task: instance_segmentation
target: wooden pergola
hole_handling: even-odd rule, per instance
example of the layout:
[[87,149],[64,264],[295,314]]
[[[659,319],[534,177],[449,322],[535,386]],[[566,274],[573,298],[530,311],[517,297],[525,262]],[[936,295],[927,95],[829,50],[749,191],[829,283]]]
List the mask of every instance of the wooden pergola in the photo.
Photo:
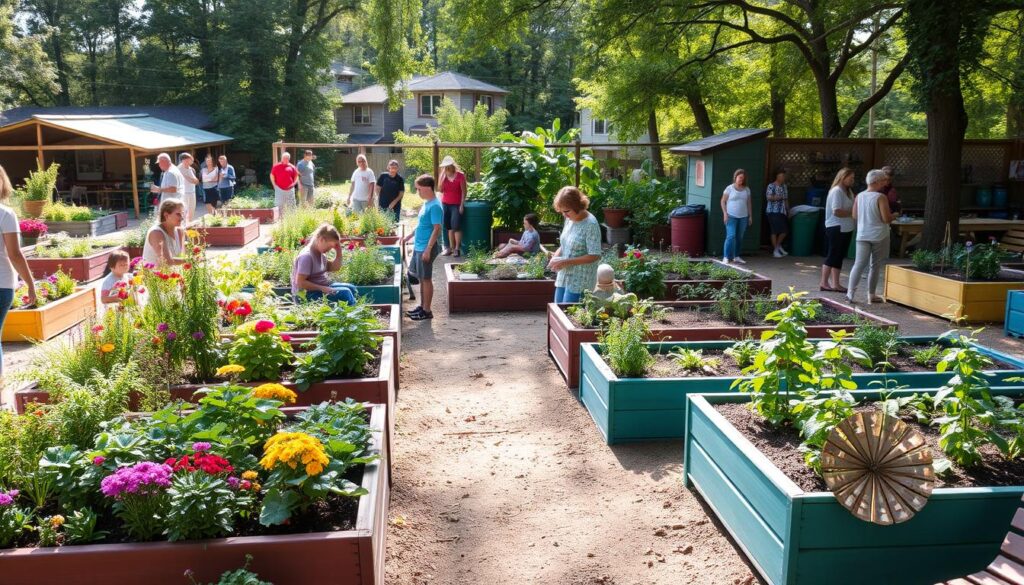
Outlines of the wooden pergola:
[[6,158],[15,153],[34,153],[37,167],[45,167],[45,154],[49,152],[112,150],[126,152],[129,159],[132,196],[136,218],[140,217],[140,202],[138,188],[138,159],[164,152],[171,154],[201,148],[225,147],[233,138],[167,121],[144,114],[121,115],[35,115],[28,119],[0,128],[0,164],[8,167]]

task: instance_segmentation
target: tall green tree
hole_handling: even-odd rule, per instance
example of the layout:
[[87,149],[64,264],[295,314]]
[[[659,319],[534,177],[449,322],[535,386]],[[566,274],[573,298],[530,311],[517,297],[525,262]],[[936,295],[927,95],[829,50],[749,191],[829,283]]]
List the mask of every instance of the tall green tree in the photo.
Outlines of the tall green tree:
[[71,84],[73,75],[68,57],[72,41],[72,29],[71,22],[74,12],[74,3],[58,0],[23,0],[22,7],[26,15],[30,32],[45,39],[44,46],[55,70],[56,76],[56,92],[48,97],[57,105],[71,105]]
[[47,104],[50,100],[50,96],[57,91],[56,74],[42,46],[42,40],[39,36],[23,34],[15,28],[14,15],[18,0],[0,0],[0,79],[5,80],[0,86],[0,107],[6,108],[27,103],[39,106]]

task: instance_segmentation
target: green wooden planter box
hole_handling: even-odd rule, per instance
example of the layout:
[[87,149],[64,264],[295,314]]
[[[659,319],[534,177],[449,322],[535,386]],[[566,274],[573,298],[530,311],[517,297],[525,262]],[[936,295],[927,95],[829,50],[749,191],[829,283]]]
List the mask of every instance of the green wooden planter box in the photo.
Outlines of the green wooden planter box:
[[[616,376],[600,354],[598,344],[588,343],[582,345],[580,368],[580,397],[607,444],[638,441],[680,439],[685,436],[684,416],[688,394],[733,393],[732,384],[738,377],[635,378],[621,379]],[[937,388],[946,383],[952,374],[932,372],[908,372],[891,374],[869,373],[854,374],[854,379],[860,389],[865,390],[881,387]],[[994,386],[1018,386],[1011,382],[1005,382],[1005,378],[1024,375],[1024,359],[1011,357],[984,346],[976,345],[983,353],[1019,368],[1014,370],[996,370],[990,383]],[[652,352],[666,353],[678,348],[705,349],[726,349],[735,342],[671,342],[646,344]],[[935,337],[903,337],[906,341],[935,342]]]
[[[383,253],[387,253],[394,259],[395,263],[401,263],[401,248],[397,245],[391,245],[383,246],[383,245],[378,248]],[[260,254],[266,253],[271,251],[273,247],[267,246],[257,246],[257,253]]]
[[[683,475],[685,485],[695,487],[759,573],[770,585],[848,585],[881,584],[926,585],[974,572],[994,559],[1024,491],[1024,487],[936,488],[924,509],[909,521],[898,525],[881,526],[861,521],[839,505],[831,492],[803,492],[713,408],[713,404],[750,401],[748,396],[735,394],[690,395],[687,401],[685,451]],[[876,392],[856,392],[870,400],[879,398]]]
[[[370,304],[402,304],[402,273],[403,265],[396,261],[391,284],[368,286],[357,286],[357,295],[367,297]],[[291,288],[287,286],[275,286],[272,290],[276,295],[291,298]],[[253,287],[247,286],[242,288],[242,292],[251,293],[256,291]]]

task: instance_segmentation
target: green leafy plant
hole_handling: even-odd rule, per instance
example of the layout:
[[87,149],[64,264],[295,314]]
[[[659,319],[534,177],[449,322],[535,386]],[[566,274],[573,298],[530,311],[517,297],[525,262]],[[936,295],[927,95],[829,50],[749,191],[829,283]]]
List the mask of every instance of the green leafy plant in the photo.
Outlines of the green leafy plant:
[[960,247],[955,251],[955,260],[956,266],[966,280],[995,280],[999,275],[1002,269],[1001,265],[1009,256],[996,245],[992,244],[982,244],[974,246],[969,245]]
[[87,207],[68,205],[61,202],[50,202],[45,205],[42,212],[42,217],[48,222],[88,221],[102,217],[107,214],[95,211]]
[[574,304],[566,309],[567,314],[584,327],[590,327],[596,325],[604,330],[611,321],[627,319],[631,317],[641,318],[649,326],[653,323],[664,319],[668,310],[664,307],[659,306],[649,299],[639,299],[635,293],[614,294],[606,300],[593,295],[591,291],[585,291],[580,303]]
[[395,234],[396,222],[393,214],[386,212],[375,206],[371,206],[364,210],[357,216],[356,225],[356,234],[365,237],[374,237],[389,236]]
[[176,473],[167,492],[168,498],[166,517],[167,536],[169,541],[209,539],[233,533],[235,519],[240,508],[245,508],[249,498],[247,491],[233,489],[223,477],[200,471],[192,472]]
[[333,377],[345,377],[363,374],[381,343],[380,338],[371,332],[378,327],[377,315],[365,304],[348,305],[339,303],[323,314],[318,334],[313,344],[314,349],[298,359],[294,377],[295,383],[300,390],[305,390],[314,383]]
[[96,530],[96,526],[98,518],[97,514],[90,508],[86,507],[81,509],[74,510],[69,514],[65,515],[64,529],[65,533],[65,542],[68,544],[88,544],[107,537],[107,532],[102,530]]
[[490,254],[487,249],[476,246],[472,246],[464,261],[455,268],[462,273],[483,275],[489,270],[490,266],[489,262],[490,258]]
[[668,354],[676,364],[688,371],[713,373],[719,368],[721,361],[717,358],[704,358],[702,350],[698,349],[679,348]]
[[657,257],[643,250],[631,246],[627,248],[621,264],[624,288],[629,292],[635,293],[642,298],[663,298],[666,292],[666,286],[664,282],[665,269]]
[[913,265],[919,270],[927,272],[933,271],[940,258],[938,253],[924,249],[918,249],[912,253],[911,258]]
[[358,286],[370,286],[385,283],[393,275],[394,263],[391,257],[381,253],[378,248],[369,246],[363,248],[352,246],[343,256],[343,263],[338,275],[339,280]]
[[733,359],[739,368],[744,369],[752,365],[759,350],[759,345],[755,340],[748,338],[735,343],[723,352]]
[[953,462],[963,467],[975,466],[982,461],[981,447],[989,442],[1006,454],[1009,450],[1008,442],[992,427],[996,422],[995,414],[997,409],[989,389],[988,376],[984,371],[992,366],[992,360],[973,346],[974,339],[958,332],[950,332],[942,337],[950,340],[952,347],[948,348],[936,368],[936,372],[950,372],[955,375],[934,395],[934,406],[944,414],[935,421],[940,427],[940,447]]
[[862,350],[868,357],[872,367],[881,371],[892,370],[891,359],[905,349],[906,343],[899,336],[898,331],[892,328],[875,326],[870,324],[866,324],[856,329],[850,342],[854,346]]
[[543,254],[536,254],[528,260],[528,261],[523,267],[523,271],[527,279],[534,280],[543,280],[547,278],[547,257]]
[[240,215],[229,215],[207,214],[203,216],[202,223],[204,226],[211,227],[235,227],[241,224],[246,218]]
[[610,321],[606,330],[599,335],[599,339],[604,356],[612,370],[617,376],[629,378],[642,376],[654,363],[655,359],[648,350],[645,344],[649,331],[646,323],[640,318],[635,316],[623,320],[615,319]]
[[713,298],[718,289],[704,282],[700,282],[695,284],[683,284],[676,287],[677,298],[680,300],[700,300]]
[[[750,322],[749,309],[751,302],[749,292],[749,286],[744,281],[727,281],[721,287],[714,291],[711,298],[715,301],[716,310],[723,319],[742,325]],[[767,316],[766,312],[763,316]]]
[[76,291],[77,282],[61,270],[42,280],[36,281],[36,297],[35,302],[32,306],[28,306],[28,286],[23,284],[15,291],[11,307],[15,309],[25,308],[29,309],[42,307],[48,304],[67,297]]
[[245,367],[245,371],[238,375],[241,381],[265,380],[276,381],[281,378],[283,368],[295,358],[290,343],[282,338],[281,333],[274,322],[266,320],[246,322],[235,329],[235,336],[228,351],[229,362]]
[[13,545],[15,541],[25,532],[31,529],[32,513],[30,509],[16,506],[17,490],[13,490],[13,497],[7,492],[0,491],[0,501],[12,500],[0,505],[0,549],[7,548]]
[[[208,585],[274,585],[271,583],[260,580],[258,575],[248,570],[252,560],[252,555],[246,555],[246,561],[243,567],[232,571],[228,571],[222,574],[216,583],[211,583]],[[202,585],[195,580],[191,569],[184,574],[191,580],[192,585]]]
[[56,163],[52,163],[44,170],[40,167],[36,170],[29,171],[29,174],[19,192],[23,200],[30,201],[49,201],[54,193],[59,173],[60,164]]
[[911,351],[914,362],[920,366],[927,367],[931,367],[936,365],[942,356],[945,350],[943,346],[936,344],[932,344],[920,349]]
[[313,209],[301,207],[291,210],[281,218],[271,234],[271,239],[273,246],[286,250],[297,250],[306,244],[310,236],[321,223],[331,222],[336,213],[329,210]]

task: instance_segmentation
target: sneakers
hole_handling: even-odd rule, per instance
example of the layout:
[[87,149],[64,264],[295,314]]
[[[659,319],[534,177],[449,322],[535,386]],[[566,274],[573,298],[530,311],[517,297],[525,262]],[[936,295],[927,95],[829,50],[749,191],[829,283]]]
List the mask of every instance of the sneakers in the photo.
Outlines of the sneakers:
[[782,255],[783,256],[787,256],[789,255],[787,251],[782,247],[780,246],[778,249],[778,250]]
[[733,263],[740,264],[746,264],[745,260],[738,256],[737,256],[733,259]]
[[423,308],[420,306],[418,306],[413,309],[406,311],[405,314],[410,317],[416,314],[424,312]]
[[411,320],[416,321],[426,320],[434,318],[432,312],[425,311],[421,310],[421,312],[414,314],[409,316]]
[[867,300],[867,304],[871,305],[872,304],[880,304],[884,303],[884,299],[882,297],[875,295],[869,295]]
[[729,264],[730,262],[730,261],[727,257],[723,257],[722,262],[724,264]]
[[452,254],[452,250],[446,247],[445,247],[441,253],[441,255],[446,256],[448,256]]
[[780,249],[776,249],[774,252],[773,256],[776,258],[780,258],[784,257],[784,254],[782,253]]

